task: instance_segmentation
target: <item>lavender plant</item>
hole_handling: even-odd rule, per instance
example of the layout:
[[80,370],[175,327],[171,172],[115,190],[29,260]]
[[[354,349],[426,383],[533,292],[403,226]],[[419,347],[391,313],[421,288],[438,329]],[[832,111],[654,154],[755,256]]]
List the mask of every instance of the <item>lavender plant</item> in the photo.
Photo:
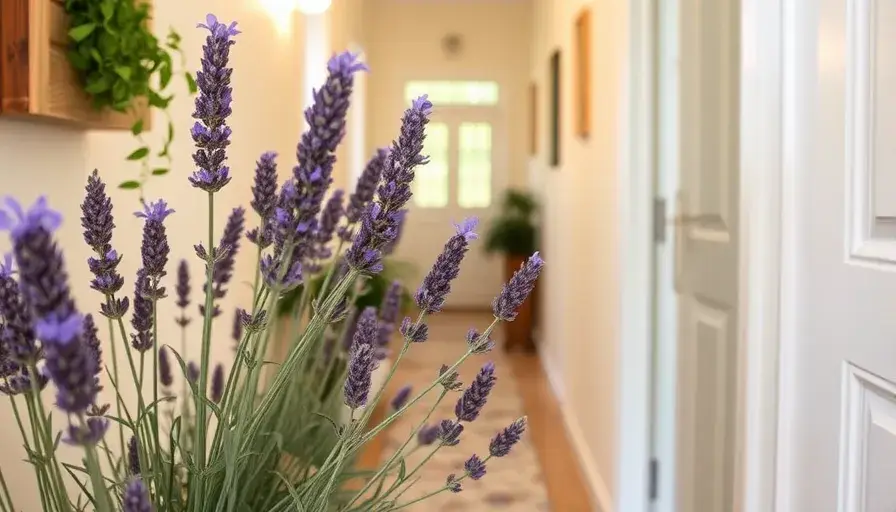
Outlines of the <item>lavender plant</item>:
[[[0,227],[11,235],[12,254],[0,267],[0,392],[8,395],[45,510],[61,512],[89,509],[101,511],[398,511],[442,492],[461,492],[464,481],[484,479],[492,459],[507,456],[526,430],[525,417],[513,422],[467,459],[462,473],[446,475],[445,484],[414,499],[404,498],[419,472],[439,451],[461,445],[465,426],[477,420],[498,380],[495,366],[487,361],[467,388],[459,381],[458,367],[468,359],[488,352],[494,346],[489,336],[500,321],[512,321],[545,264],[536,252],[501,290],[493,301],[494,321],[482,331],[471,329],[458,359],[433,371],[433,382],[419,390],[406,386],[388,399],[389,415],[377,423],[371,418],[407,352],[428,339],[427,318],[443,308],[475,234],[475,218],[459,223],[413,297],[420,314],[400,320],[401,283],[392,284],[381,306],[353,312],[351,304],[400,237],[416,168],[427,163],[422,146],[432,105],[423,95],[404,112],[400,133],[389,149],[378,150],[348,199],[341,190],[328,194],[336,150],[343,137],[355,74],[367,70],[352,53],[336,54],[328,64],[329,75],[306,114],[308,129],[300,139],[292,175],[278,185],[276,153],[264,152],[257,161],[251,206],[258,221],[245,237],[257,247],[252,301],[234,314],[228,335],[237,343],[231,367],[211,364],[210,349],[218,335],[215,320],[233,272],[246,221],[244,208],[234,208],[220,238],[213,223],[217,193],[231,181],[226,152],[232,133],[227,124],[233,102],[229,53],[240,31],[210,15],[200,27],[207,31],[192,131],[196,169],[188,183],[204,193],[208,207],[207,239],[193,248],[206,267],[197,318],[202,321],[202,336],[195,345],[187,337],[192,289],[187,261],[178,263],[173,289],[179,312],[173,320],[183,331],[179,349],[158,339],[159,303],[168,299],[169,246],[166,221],[177,214],[160,198],[135,214],[145,221],[132,297],[122,292],[126,281],[117,269],[123,257],[111,245],[114,228],[113,205],[97,172],[89,176],[80,219],[85,241],[95,254],[87,261],[112,356],[104,359],[95,317],[77,308],[57,234],[64,220],[42,197],[26,208],[10,197],[0,212]],[[403,444],[374,470],[360,474],[353,466],[362,448],[428,395],[438,395],[421,422],[412,426]],[[290,290],[318,276],[324,281],[313,293],[304,293],[290,323],[278,322],[272,313]],[[81,463],[60,462],[56,448],[58,440],[84,448]],[[285,358],[273,367],[263,365],[274,339],[288,339]],[[453,418],[433,420],[435,408],[452,393],[458,393]],[[55,426],[42,398],[50,382],[55,393],[55,407],[67,424]],[[0,473],[0,512],[19,510]],[[118,386],[129,377],[138,391],[136,403],[125,401]],[[407,447],[427,452],[416,467],[407,468]],[[374,389],[372,375],[379,365],[387,365],[385,383]],[[112,389],[115,405],[100,403],[101,382]],[[345,487],[347,479],[363,478],[361,489]],[[81,492],[72,499],[65,486],[71,480]],[[400,333],[401,344],[390,352],[389,339]],[[117,351],[124,351],[128,367],[119,369]],[[197,361],[187,359],[187,350],[198,346]],[[117,436],[120,455],[106,441]]]

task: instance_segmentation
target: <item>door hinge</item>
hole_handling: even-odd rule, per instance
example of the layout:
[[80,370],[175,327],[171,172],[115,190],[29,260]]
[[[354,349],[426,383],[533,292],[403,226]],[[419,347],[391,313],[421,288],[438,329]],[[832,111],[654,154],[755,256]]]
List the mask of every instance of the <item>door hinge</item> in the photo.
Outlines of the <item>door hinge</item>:
[[652,501],[656,501],[658,494],[658,461],[655,457],[650,460],[649,475],[649,499]]
[[666,219],[666,202],[665,198],[659,196],[654,198],[653,209],[653,234],[655,243],[663,243],[666,239],[666,228],[667,224]]

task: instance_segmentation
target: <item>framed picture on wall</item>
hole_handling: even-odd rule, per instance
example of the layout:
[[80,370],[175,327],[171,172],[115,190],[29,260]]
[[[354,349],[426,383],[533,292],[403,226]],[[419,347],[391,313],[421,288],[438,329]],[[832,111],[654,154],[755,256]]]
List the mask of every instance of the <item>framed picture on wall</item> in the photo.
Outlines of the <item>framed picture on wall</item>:
[[561,66],[561,55],[559,50],[555,50],[551,55],[549,65],[550,103],[549,113],[550,117],[550,147],[549,162],[552,167],[558,167],[560,164],[560,124],[561,94],[560,90],[561,86],[560,80]]
[[537,86],[535,82],[529,84],[529,150],[530,156],[536,156],[538,151],[538,95]]
[[575,92],[575,101],[574,106],[576,129],[576,134],[583,138],[588,138],[590,134],[591,122],[591,70],[590,66],[591,58],[591,9],[585,8],[577,17],[575,23],[575,64],[574,68]]

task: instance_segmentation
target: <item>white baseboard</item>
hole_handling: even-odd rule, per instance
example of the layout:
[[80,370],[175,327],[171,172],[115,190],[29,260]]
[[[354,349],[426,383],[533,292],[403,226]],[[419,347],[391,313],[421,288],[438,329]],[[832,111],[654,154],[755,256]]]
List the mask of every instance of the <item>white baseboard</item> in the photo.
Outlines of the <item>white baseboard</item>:
[[593,509],[600,512],[614,512],[612,495],[595,462],[589,455],[589,449],[583,432],[580,426],[574,409],[563,405],[561,409],[565,427],[569,436],[581,468],[584,474],[584,478],[589,489]]

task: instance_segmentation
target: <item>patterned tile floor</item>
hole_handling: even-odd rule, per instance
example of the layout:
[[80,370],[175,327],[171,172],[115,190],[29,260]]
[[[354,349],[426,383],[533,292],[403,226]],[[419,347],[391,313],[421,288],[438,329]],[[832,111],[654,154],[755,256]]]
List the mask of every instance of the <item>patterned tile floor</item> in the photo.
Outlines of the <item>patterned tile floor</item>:
[[[489,461],[486,476],[478,481],[464,480],[462,493],[445,492],[404,510],[415,512],[484,511],[496,510],[522,512],[550,511],[546,488],[536,452],[526,435],[507,457]],[[471,357],[460,367],[461,382],[468,383],[483,364],[491,360],[496,364],[498,381],[481,416],[474,422],[466,425],[459,446],[442,448],[418,474],[421,478],[413,488],[404,495],[402,501],[428,493],[443,486],[447,475],[453,473],[461,474],[464,461],[473,453],[487,455],[489,442],[492,436],[511,422],[524,414],[522,401],[511,373],[511,367],[502,351],[496,350],[488,354]],[[465,350],[464,335],[469,327],[484,328],[488,318],[479,315],[452,317],[433,317],[430,323],[430,340],[423,344],[413,346],[403,360],[392,384],[393,389],[409,383],[418,391],[431,383],[441,364],[453,364]],[[413,427],[421,421],[437,397],[436,393],[432,393],[389,429],[383,452],[383,460],[387,459],[403,444]],[[453,417],[454,407],[458,394],[452,393],[445,398],[431,418],[435,420]],[[408,455],[409,472],[425,456],[426,452],[420,451]]]

